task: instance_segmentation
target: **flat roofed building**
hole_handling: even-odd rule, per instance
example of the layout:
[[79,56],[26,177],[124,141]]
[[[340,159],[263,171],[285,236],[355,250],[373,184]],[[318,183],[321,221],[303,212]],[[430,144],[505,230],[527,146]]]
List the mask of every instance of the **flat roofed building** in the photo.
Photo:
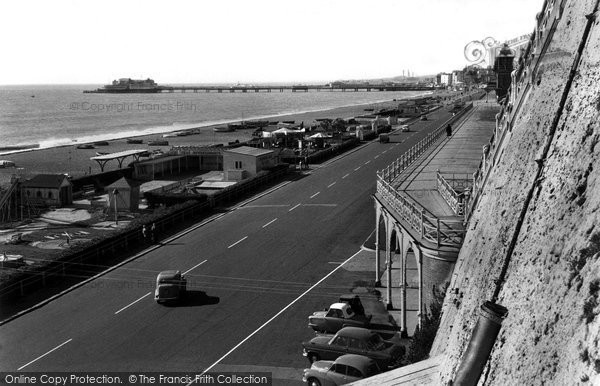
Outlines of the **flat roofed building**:
[[256,148],[245,146],[226,150],[223,151],[223,168],[226,180],[231,181],[236,181],[255,176],[262,170],[275,166],[277,163],[277,158],[275,152],[271,150]]

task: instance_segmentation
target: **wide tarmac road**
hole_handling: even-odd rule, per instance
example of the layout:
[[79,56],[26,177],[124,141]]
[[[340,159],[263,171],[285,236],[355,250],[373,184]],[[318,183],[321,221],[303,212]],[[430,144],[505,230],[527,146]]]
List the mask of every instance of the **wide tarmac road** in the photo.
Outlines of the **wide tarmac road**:
[[[352,287],[341,263],[352,258],[375,227],[374,204],[371,196],[375,191],[376,171],[386,167],[405,151],[451,116],[446,110],[430,113],[430,121],[418,121],[409,132],[398,135],[395,142],[383,144],[374,141],[327,163],[316,166],[301,178],[236,208],[221,216],[144,253],[137,259],[55,300],[0,327],[0,371],[255,371],[273,372],[274,384],[300,384],[302,370],[309,363],[302,355],[301,342],[315,335],[307,326],[307,315],[327,306]],[[153,301],[154,281],[157,273],[167,269],[178,269],[186,272],[190,293],[186,302],[177,306],[158,305]]]

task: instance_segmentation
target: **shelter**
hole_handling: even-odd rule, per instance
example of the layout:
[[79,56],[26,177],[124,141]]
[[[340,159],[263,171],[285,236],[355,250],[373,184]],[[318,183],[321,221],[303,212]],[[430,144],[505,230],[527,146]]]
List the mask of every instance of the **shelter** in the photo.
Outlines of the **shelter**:
[[72,204],[73,200],[72,188],[72,184],[65,174],[39,174],[21,184],[21,192],[23,199],[33,204],[43,206],[63,206]]
[[138,161],[140,156],[145,153],[147,153],[147,150],[127,150],[125,151],[113,153],[92,157],[89,159],[96,161],[100,167],[103,173],[105,165],[109,161],[114,159],[118,160],[119,168],[122,168],[122,164],[125,158],[133,155],[134,161]]
[[109,195],[109,212],[114,212],[116,206],[116,211],[135,211],[139,208],[140,188],[140,183],[123,177],[106,187]]
[[223,168],[225,172],[225,179],[229,181],[234,180],[238,181],[250,177],[256,176],[258,172],[265,169],[276,165],[277,161],[276,156],[274,151],[270,150],[256,148],[245,146],[226,150],[223,153]]

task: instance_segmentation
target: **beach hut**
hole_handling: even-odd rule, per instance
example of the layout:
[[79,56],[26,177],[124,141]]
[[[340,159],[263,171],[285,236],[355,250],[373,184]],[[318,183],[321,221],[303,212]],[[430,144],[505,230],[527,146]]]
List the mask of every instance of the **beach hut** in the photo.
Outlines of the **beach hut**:
[[137,211],[139,206],[140,188],[140,183],[133,180],[123,177],[105,188],[109,195],[109,202],[108,207],[109,213],[114,213],[115,209],[118,211]]

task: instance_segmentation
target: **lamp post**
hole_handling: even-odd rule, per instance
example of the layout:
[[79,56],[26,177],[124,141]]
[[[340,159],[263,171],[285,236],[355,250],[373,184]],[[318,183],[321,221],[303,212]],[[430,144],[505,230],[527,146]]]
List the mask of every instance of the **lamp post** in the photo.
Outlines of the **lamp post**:
[[117,201],[117,197],[119,193],[118,189],[115,188],[113,191],[114,206],[115,220],[115,225],[119,226],[118,225],[118,220]]

